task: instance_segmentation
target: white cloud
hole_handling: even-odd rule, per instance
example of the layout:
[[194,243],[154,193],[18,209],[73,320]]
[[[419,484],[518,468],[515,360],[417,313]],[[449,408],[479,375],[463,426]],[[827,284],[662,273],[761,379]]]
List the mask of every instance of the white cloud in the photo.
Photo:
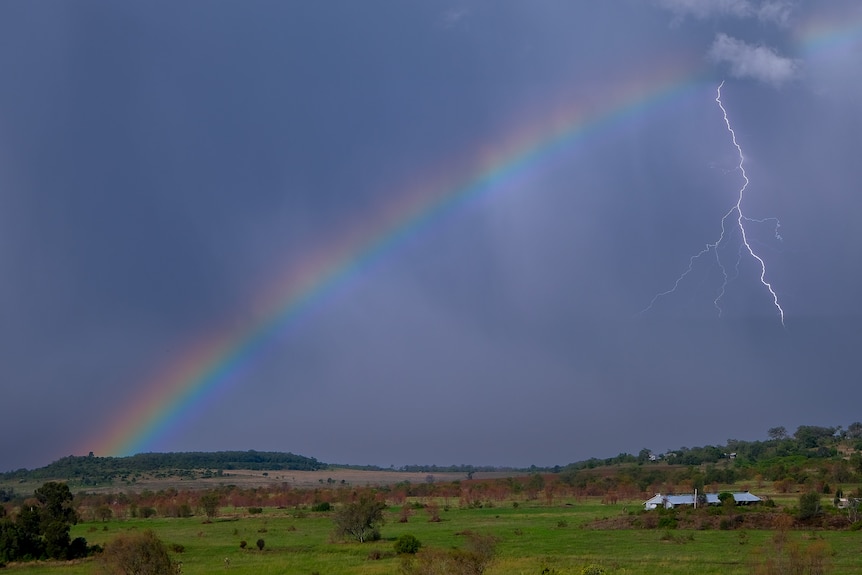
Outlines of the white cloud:
[[784,26],[789,21],[793,7],[790,1],[784,0],[767,0],[760,5],[757,11],[757,16],[759,20],[766,22],[773,22]]
[[465,8],[451,8],[444,13],[442,17],[443,26],[448,29],[458,26],[469,14],[469,10]]
[[719,63],[725,63],[729,65],[731,75],[738,78],[750,78],[778,86],[795,77],[798,73],[799,63],[795,60],[781,56],[773,49],[766,46],[756,46],[720,33],[716,37],[708,53],[708,57],[713,61]]
[[705,19],[715,17],[756,18],[761,21],[784,24],[788,21],[793,8],[793,0],[763,0],[759,2],[748,0],[657,0],[659,6],[673,13],[678,21],[688,17],[699,19]]
[[714,16],[724,16],[729,15],[739,17],[747,17],[751,15],[752,11],[751,3],[747,0],[658,0],[660,6],[672,12],[678,17],[682,18],[688,16],[702,19]]

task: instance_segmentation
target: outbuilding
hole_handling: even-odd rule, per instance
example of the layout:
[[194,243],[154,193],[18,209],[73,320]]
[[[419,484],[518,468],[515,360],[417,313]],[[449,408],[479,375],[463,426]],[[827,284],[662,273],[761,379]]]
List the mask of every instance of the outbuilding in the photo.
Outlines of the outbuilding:
[[[662,506],[666,509],[671,509],[680,506],[695,506],[696,500],[695,494],[669,494],[667,495],[657,494],[644,502],[644,510],[652,510]],[[732,493],[734,501],[737,505],[746,505],[758,503],[763,500],[759,497],[746,491],[747,492],[736,492]],[[721,503],[718,494],[711,493],[697,495],[697,503],[709,505],[720,505]]]

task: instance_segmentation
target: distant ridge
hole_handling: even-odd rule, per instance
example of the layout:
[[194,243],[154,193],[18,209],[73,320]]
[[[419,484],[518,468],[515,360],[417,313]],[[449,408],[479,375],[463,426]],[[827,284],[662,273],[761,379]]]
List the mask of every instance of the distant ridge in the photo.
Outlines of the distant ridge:
[[1,479],[62,479],[85,485],[108,483],[116,479],[127,479],[144,474],[169,475],[185,475],[203,470],[213,472],[238,469],[276,471],[281,470],[305,470],[310,471],[324,469],[328,466],[314,458],[288,453],[274,452],[248,451],[145,453],[124,457],[66,456],[44,467],[32,470],[23,469],[0,474]]

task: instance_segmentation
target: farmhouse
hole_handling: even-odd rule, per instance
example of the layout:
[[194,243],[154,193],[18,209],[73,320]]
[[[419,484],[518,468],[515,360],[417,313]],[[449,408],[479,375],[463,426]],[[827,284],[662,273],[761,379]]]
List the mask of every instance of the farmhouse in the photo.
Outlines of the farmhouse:
[[[700,505],[720,505],[721,503],[718,494],[710,493],[698,495],[692,494],[681,494],[677,495],[671,494],[664,495],[658,494],[643,503],[645,510],[652,510],[662,506],[666,509],[671,509],[678,506],[684,506],[689,505],[694,506],[696,501]],[[736,492],[732,493],[734,500],[737,505],[745,505],[762,502],[761,498],[746,491],[747,492]]]

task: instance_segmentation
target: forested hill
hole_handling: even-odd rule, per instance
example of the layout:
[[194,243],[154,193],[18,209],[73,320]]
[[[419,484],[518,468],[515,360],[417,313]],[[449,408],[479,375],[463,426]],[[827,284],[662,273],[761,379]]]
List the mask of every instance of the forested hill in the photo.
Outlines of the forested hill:
[[114,478],[144,474],[184,475],[190,473],[220,474],[221,471],[238,469],[255,470],[321,470],[327,466],[315,459],[290,453],[272,452],[250,451],[146,453],[123,457],[70,456],[62,458],[44,467],[33,470],[21,470],[0,474],[0,479],[63,479],[79,482],[83,485],[92,485],[109,481]]

